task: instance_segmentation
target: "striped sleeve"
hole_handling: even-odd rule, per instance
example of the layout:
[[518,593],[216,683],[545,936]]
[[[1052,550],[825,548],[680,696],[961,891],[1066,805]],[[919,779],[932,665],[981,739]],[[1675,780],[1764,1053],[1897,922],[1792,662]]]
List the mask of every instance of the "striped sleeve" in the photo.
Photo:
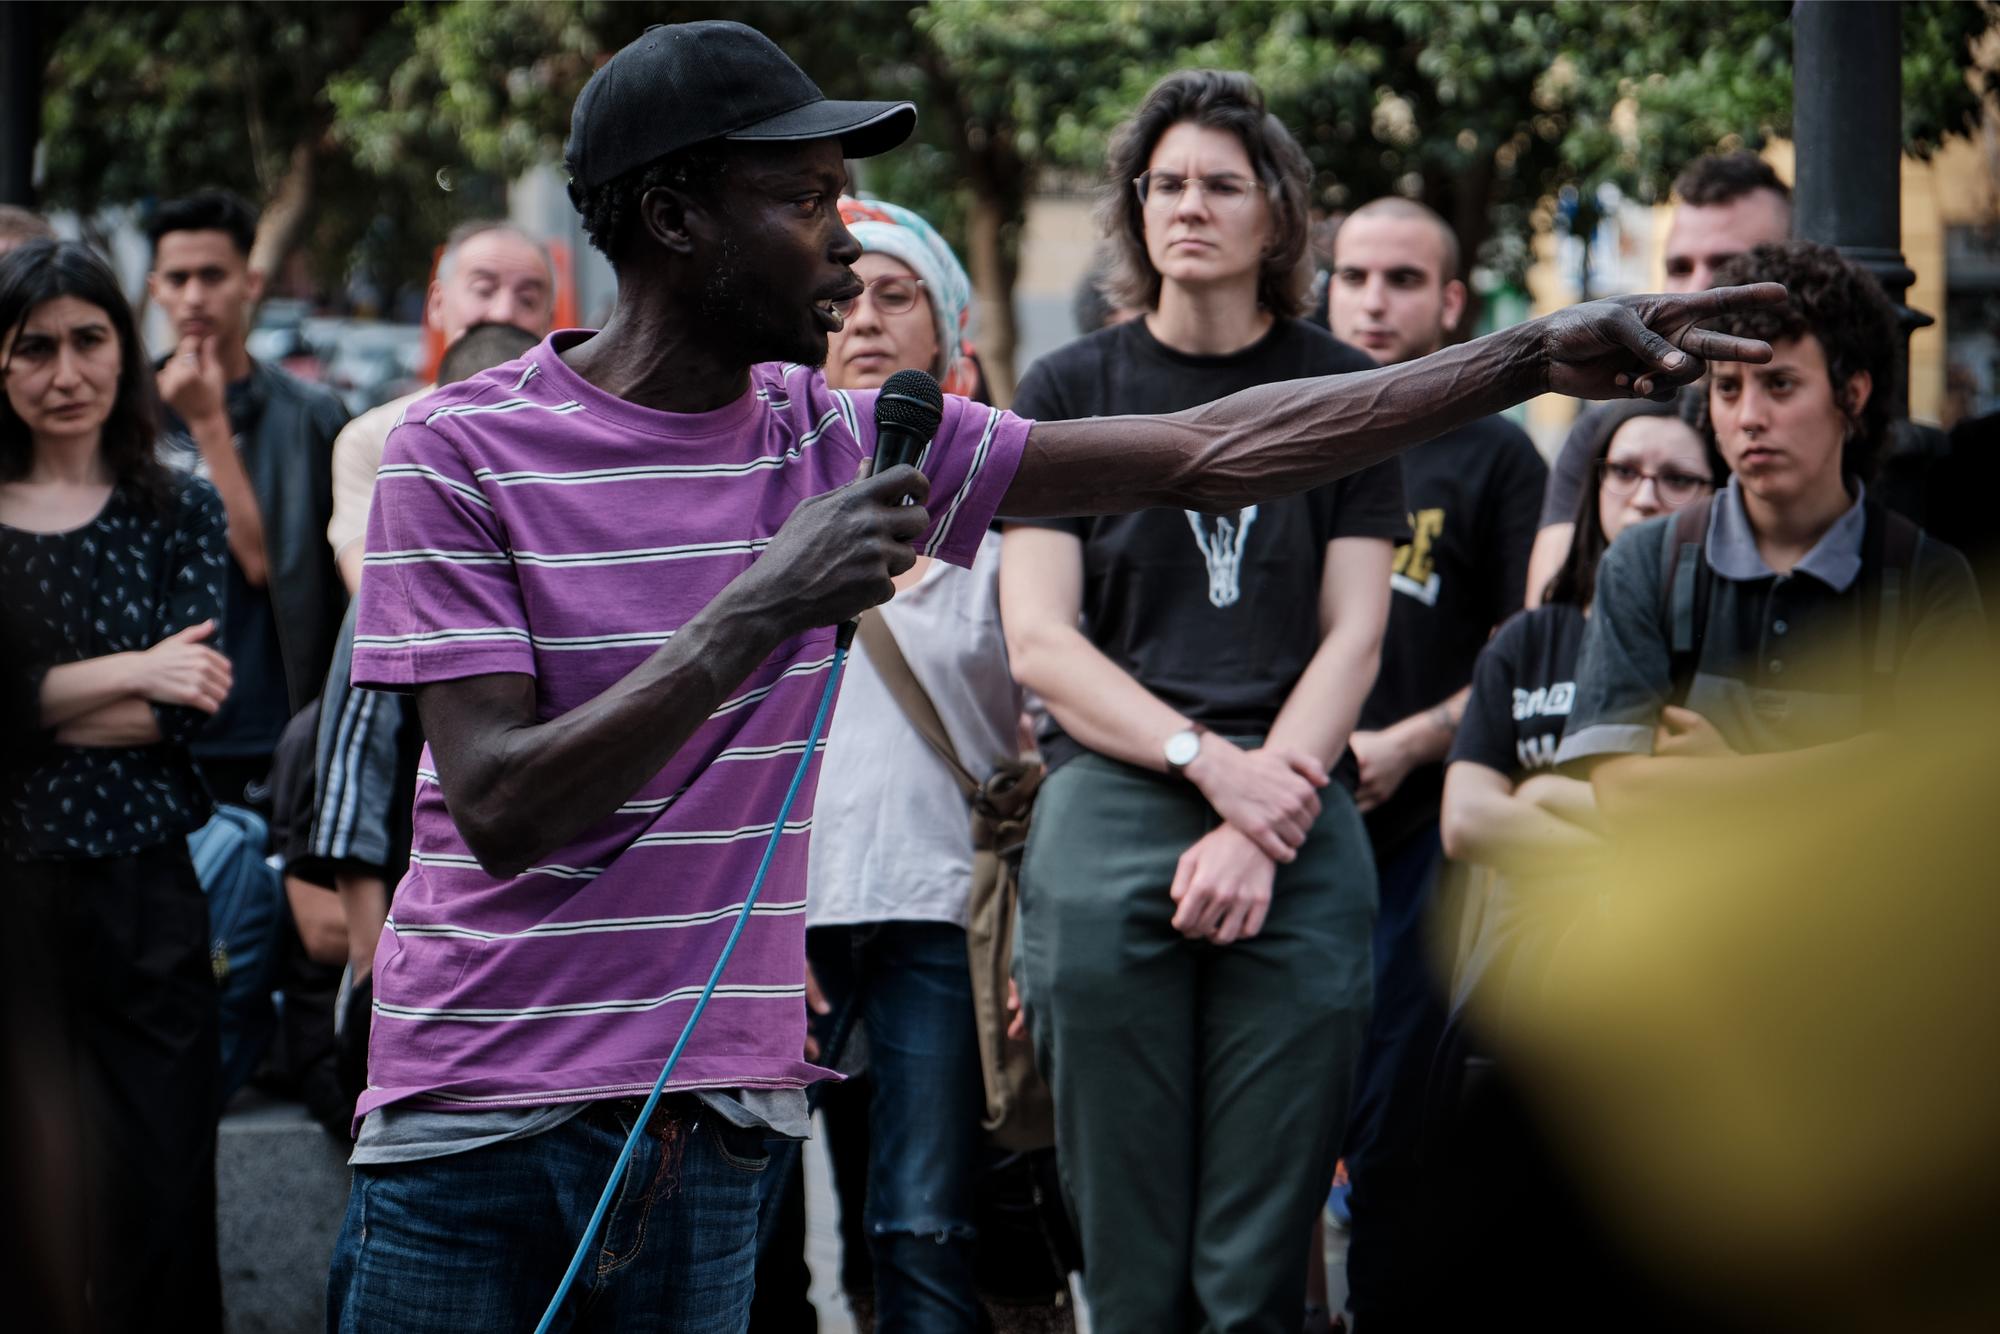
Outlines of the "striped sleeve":
[[[932,525],[916,544],[918,551],[970,569],[1018,466],[1032,422],[1011,413],[955,395],[945,395],[941,424],[918,466],[932,484],[928,506]],[[873,394],[840,395],[853,400],[862,450],[871,454],[874,446]]]
[[491,673],[535,674],[531,642],[514,564],[502,525],[457,447],[422,423],[405,422],[388,437],[370,515],[353,657],[352,684],[375,689],[410,689],[425,683]]

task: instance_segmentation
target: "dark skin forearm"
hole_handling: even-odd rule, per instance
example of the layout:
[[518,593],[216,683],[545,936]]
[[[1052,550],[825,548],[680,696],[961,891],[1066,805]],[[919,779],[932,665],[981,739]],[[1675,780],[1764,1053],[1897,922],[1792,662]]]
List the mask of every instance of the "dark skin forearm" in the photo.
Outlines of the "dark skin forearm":
[[[439,682],[420,688],[415,698],[453,823],[486,872],[503,877],[519,874],[607,818],[661,771],[703,723],[785,641],[813,627],[836,624],[888,599],[896,576],[915,561],[910,544],[927,526],[928,483],[911,468],[902,467],[799,505],[761,556],[639,666],[595,698],[553,718],[538,718],[535,680],[526,674],[502,673]],[[898,505],[905,494],[920,503]]]
[[1124,512],[1158,506],[1207,510],[1234,508],[1314,488],[1378,463],[1426,439],[1519,402],[1547,388],[1539,326],[1529,322],[1409,363],[1356,373],[1256,386],[1199,407],[1171,414],[1036,422],[1002,512],[1023,517]]
[[494,674],[437,683],[420,688],[415,699],[454,822],[485,870],[501,878],[517,874],[605,819],[664,768],[684,743],[786,636],[775,609],[735,585],[679,629],[669,641],[602,694],[562,715],[537,722],[535,678],[522,674]]
[[1358,471],[1459,425],[1549,391],[1591,398],[1666,397],[1704,372],[1703,358],[1769,361],[1768,345],[1699,327],[1702,320],[1784,301],[1784,289],[1773,283],[1695,293],[1622,297],[1579,305],[1410,362],[1360,373],[1259,386],[1177,414],[1037,422],[1000,512],[1023,517],[1118,513],[1159,506],[1214,510],[1236,507],[1306,490]]

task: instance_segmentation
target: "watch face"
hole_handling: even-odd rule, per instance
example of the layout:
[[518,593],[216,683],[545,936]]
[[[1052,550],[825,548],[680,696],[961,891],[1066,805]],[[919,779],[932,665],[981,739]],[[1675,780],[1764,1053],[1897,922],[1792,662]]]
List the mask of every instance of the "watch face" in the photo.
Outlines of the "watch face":
[[1169,764],[1178,767],[1188,765],[1197,755],[1200,748],[1200,735],[1192,731],[1182,731],[1171,736],[1166,742],[1165,753]]

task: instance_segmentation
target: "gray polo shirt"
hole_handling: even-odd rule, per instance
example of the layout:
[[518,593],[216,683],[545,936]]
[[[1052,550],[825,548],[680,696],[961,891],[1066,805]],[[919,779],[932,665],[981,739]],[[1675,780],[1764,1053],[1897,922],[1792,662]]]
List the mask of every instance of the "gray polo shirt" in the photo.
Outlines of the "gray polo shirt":
[[[1861,570],[1865,514],[1861,494],[1788,575],[1771,571],[1759,554],[1735,478],[1714,497],[1704,554],[1714,573],[1707,626],[1686,706],[1706,717],[1739,753],[1787,751],[1846,739],[1863,731],[1869,664],[1863,662]],[[1671,515],[1646,521],[1622,533],[1600,563],[1596,595],[1578,663],[1576,696],[1557,758],[1561,764],[1613,754],[1651,755],[1660,710],[1672,698],[1671,651],[1661,585],[1671,574]],[[1982,608],[1969,565],[1958,551],[1925,535],[1918,540],[1908,587],[1897,600],[1896,694],[1919,688],[1932,667],[1984,652]]]

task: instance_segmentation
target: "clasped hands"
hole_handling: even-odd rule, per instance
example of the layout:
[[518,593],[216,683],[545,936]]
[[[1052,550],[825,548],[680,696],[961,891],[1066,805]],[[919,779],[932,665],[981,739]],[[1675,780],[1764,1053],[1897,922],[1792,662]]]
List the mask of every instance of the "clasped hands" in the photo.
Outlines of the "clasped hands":
[[1187,937],[1225,945],[1259,934],[1269,910],[1277,864],[1294,862],[1322,808],[1318,793],[1331,779],[1324,765],[1316,757],[1286,746],[1268,746],[1247,750],[1213,734],[1204,736],[1201,753],[1185,772],[1224,821],[1180,856],[1169,895],[1176,906],[1171,925]]

